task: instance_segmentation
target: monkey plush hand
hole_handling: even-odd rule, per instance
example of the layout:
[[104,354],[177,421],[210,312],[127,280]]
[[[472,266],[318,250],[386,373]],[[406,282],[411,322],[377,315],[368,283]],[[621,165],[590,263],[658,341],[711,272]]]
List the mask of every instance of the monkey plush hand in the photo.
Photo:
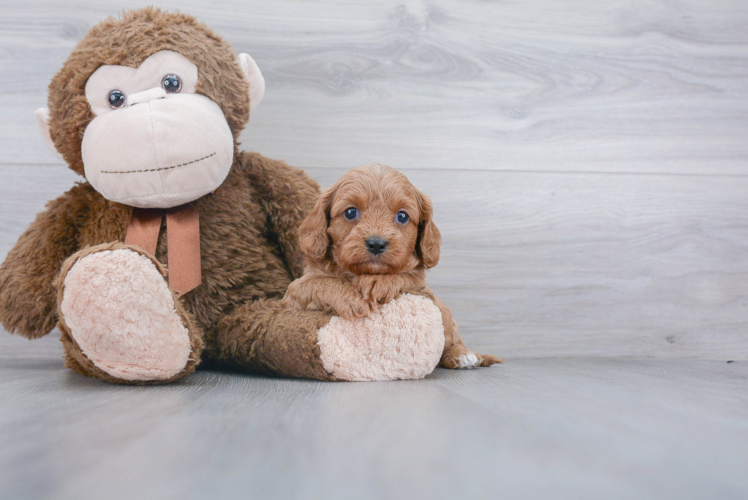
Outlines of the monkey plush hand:
[[[190,16],[149,8],[127,12],[93,27],[77,45],[49,86],[48,109],[38,110],[36,117],[44,139],[84,181],[50,203],[23,234],[0,267],[0,321],[7,330],[31,338],[42,337],[59,325],[67,366],[76,372],[116,383],[147,384],[172,381],[192,373],[201,360],[289,376],[333,380],[337,376],[323,365],[317,334],[331,319],[322,311],[294,311],[280,302],[290,282],[301,275],[302,267],[297,228],[319,197],[319,186],[304,173],[282,162],[239,150],[237,138],[262,97],[265,83],[258,67],[247,54],[236,55],[228,43]],[[459,349],[442,357],[443,366],[460,367]]]

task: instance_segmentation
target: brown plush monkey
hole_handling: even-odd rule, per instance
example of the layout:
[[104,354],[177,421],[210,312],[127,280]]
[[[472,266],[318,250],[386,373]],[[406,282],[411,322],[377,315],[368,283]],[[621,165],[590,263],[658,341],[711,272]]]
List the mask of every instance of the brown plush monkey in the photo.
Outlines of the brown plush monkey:
[[[7,330],[31,338],[43,337],[57,325],[62,333],[66,366],[78,372],[112,382],[142,384],[167,382],[189,375],[202,360],[288,376],[335,380],[335,371],[324,366],[317,333],[331,321],[324,312],[291,310],[279,302],[291,281],[302,274],[297,228],[318,199],[318,185],[302,172],[282,162],[238,150],[237,137],[264,92],[264,80],[254,61],[244,53],[237,57],[226,42],[190,16],[148,8],[129,12],[96,25],[79,43],[49,86],[49,110],[37,111],[38,122],[49,143],[74,171],[87,179],[48,205],[21,237],[0,268],[0,320]],[[458,343],[445,351],[441,365],[453,368],[491,363]]]

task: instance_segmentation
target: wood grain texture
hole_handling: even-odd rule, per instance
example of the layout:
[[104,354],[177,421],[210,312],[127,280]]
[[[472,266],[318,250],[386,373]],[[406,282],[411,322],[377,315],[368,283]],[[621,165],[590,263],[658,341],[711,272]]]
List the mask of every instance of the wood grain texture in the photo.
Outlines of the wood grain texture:
[[[442,263],[430,274],[429,282],[453,310],[467,340],[477,348],[512,357],[584,355],[729,358],[748,359],[748,300],[745,289],[748,266],[747,205],[748,111],[748,4],[735,0],[701,1],[621,0],[562,2],[547,0],[497,2],[439,0],[431,1],[333,2],[290,0],[267,2],[230,0],[219,4],[195,1],[161,2],[162,7],[196,14],[240,50],[254,55],[269,85],[265,99],[242,136],[243,146],[303,168],[327,186],[347,168],[370,162],[383,162],[405,172],[433,200],[444,239]],[[149,2],[95,1],[0,3],[0,256],[4,256],[44,202],[66,190],[76,178],[48,152],[35,131],[33,111],[45,102],[47,84],[84,32],[106,16]]]
[[[507,365],[467,372],[437,371],[424,381],[354,384],[275,379],[239,373],[204,371],[166,387],[115,387],[64,370],[58,332],[33,342],[0,331],[0,498],[463,498],[747,498],[748,374],[748,250],[748,3],[740,0],[418,1],[227,0],[220,2],[180,0],[159,5],[197,15],[241,51],[252,53],[266,76],[268,92],[242,136],[243,147],[303,167],[325,187],[348,168],[376,161],[401,170],[432,199],[443,238],[442,260],[427,280],[454,312],[470,347],[507,357]],[[102,18],[152,1],[0,1],[0,260],[47,201],[67,190],[78,179],[48,152],[36,133],[33,112],[46,101],[46,87],[78,39]],[[700,359],[620,359],[625,356]]]
[[469,498],[743,499],[748,495],[746,428],[748,364],[697,360],[523,360],[482,370],[463,372],[439,370],[423,381],[368,383],[326,383],[257,377],[242,374],[201,371],[183,381],[164,387],[120,387],[83,377],[62,368],[59,358],[2,360],[0,372],[0,498],[152,499],[175,498],[302,498],[306,499]]
[[[559,2],[552,0],[514,1],[381,1],[375,2],[286,0],[275,2],[236,0],[217,3],[191,0],[160,2],[164,8],[177,9],[197,15],[240,50],[254,55],[269,84],[266,98],[243,137],[248,147],[304,167],[349,167],[374,161],[420,168],[462,168],[508,170],[746,174],[748,119],[748,4],[740,0],[697,1],[625,0]],[[4,2],[0,33],[0,163],[41,163],[54,161],[34,133],[33,110],[44,104],[46,86],[78,39],[100,19],[149,1]]]
[[[748,355],[745,327],[748,304],[744,285],[748,280],[748,187],[748,178],[676,176],[524,173],[523,172],[401,170],[434,201],[436,221],[443,235],[441,262],[428,275],[428,283],[452,309],[470,347],[506,357],[601,356],[696,357],[711,359],[745,359]],[[47,199],[55,197],[77,178],[66,169],[58,166],[0,166],[0,254],[2,258]],[[345,169],[307,169],[325,187],[338,178]]]

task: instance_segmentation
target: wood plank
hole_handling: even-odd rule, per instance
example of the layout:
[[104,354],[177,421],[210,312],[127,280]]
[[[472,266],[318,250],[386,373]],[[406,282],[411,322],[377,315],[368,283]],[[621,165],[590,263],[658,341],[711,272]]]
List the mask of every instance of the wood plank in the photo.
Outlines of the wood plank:
[[[744,285],[748,277],[748,178],[736,177],[645,175],[558,174],[453,170],[428,171],[403,169],[413,182],[434,200],[436,220],[443,235],[442,260],[429,275],[429,284],[453,310],[467,342],[476,349],[509,357],[606,356],[697,357],[712,359],[748,359],[748,337],[744,336],[747,302]],[[44,202],[67,189],[76,177],[66,169],[54,166],[36,167],[23,166],[0,166],[0,258],[4,256]],[[308,169],[309,173],[325,187],[340,176],[343,169]]]
[[198,372],[181,382],[161,387],[118,387],[63,370],[60,361],[20,360],[0,362],[0,480],[3,498],[259,498],[484,498],[499,495],[509,498],[704,499],[740,499],[748,496],[747,452],[748,364],[684,360],[518,360],[502,366],[465,372],[438,370],[423,381],[371,383],[327,383],[267,378],[224,372]]
[[[563,356],[622,356],[693,357],[727,359],[748,357],[748,337],[744,336],[748,306],[744,284],[748,279],[748,179],[742,178],[639,175],[555,174],[454,171],[430,172],[403,169],[412,181],[434,200],[435,217],[443,236],[441,263],[429,273],[428,282],[453,310],[466,340],[473,346],[510,357]],[[320,177],[320,170],[310,170],[324,185],[340,175]]]
[[[242,137],[245,146],[305,167],[348,167],[371,162],[405,165],[412,168],[443,169],[746,174],[748,119],[748,3],[738,0],[697,1],[593,0],[560,3],[550,0],[523,2],[492,2],[439,0],[366,2],[305,0],[208,2],[191,0],[162,2],[162,6],[196,14],[240,50],[252,53],[267,77],[268,94]],[[0,32],[0,163],[54,163],[34,131],[33,111],[45,102],[46,86],[80,36],[101,19],[143,2],[100,1],[4,3]]]

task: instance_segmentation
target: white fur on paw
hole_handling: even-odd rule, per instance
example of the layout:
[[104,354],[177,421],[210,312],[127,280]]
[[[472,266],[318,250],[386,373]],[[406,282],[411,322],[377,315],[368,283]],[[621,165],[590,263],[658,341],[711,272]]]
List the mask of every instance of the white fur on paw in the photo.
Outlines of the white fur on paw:
[[173,297],[166,282],[152,261],[146,257],[128,249],[116,249],[89,254],[76,262],[65,277],[63,298],[60,307],[64,322],[85,355],[99,368],[113,376],[129,381],[165,380],[179,373],[187,364],[191,350],[189,335],[176,311]]
[[467,352],[469,353],[458,356],[458,369],[469,369],[476,368],[479,364],[479,360],[476,354],[472,352]]
[[330,322],[318,331],[318,343],[324,368],[340,380],[357,381],[374,381],[404,379],[420,379],[431,373],[437,365],[441,357],[445,341],[441,312],[430,299],[420,296],[405,294],[365,318],[346,320],[338,316],[331,318]]

